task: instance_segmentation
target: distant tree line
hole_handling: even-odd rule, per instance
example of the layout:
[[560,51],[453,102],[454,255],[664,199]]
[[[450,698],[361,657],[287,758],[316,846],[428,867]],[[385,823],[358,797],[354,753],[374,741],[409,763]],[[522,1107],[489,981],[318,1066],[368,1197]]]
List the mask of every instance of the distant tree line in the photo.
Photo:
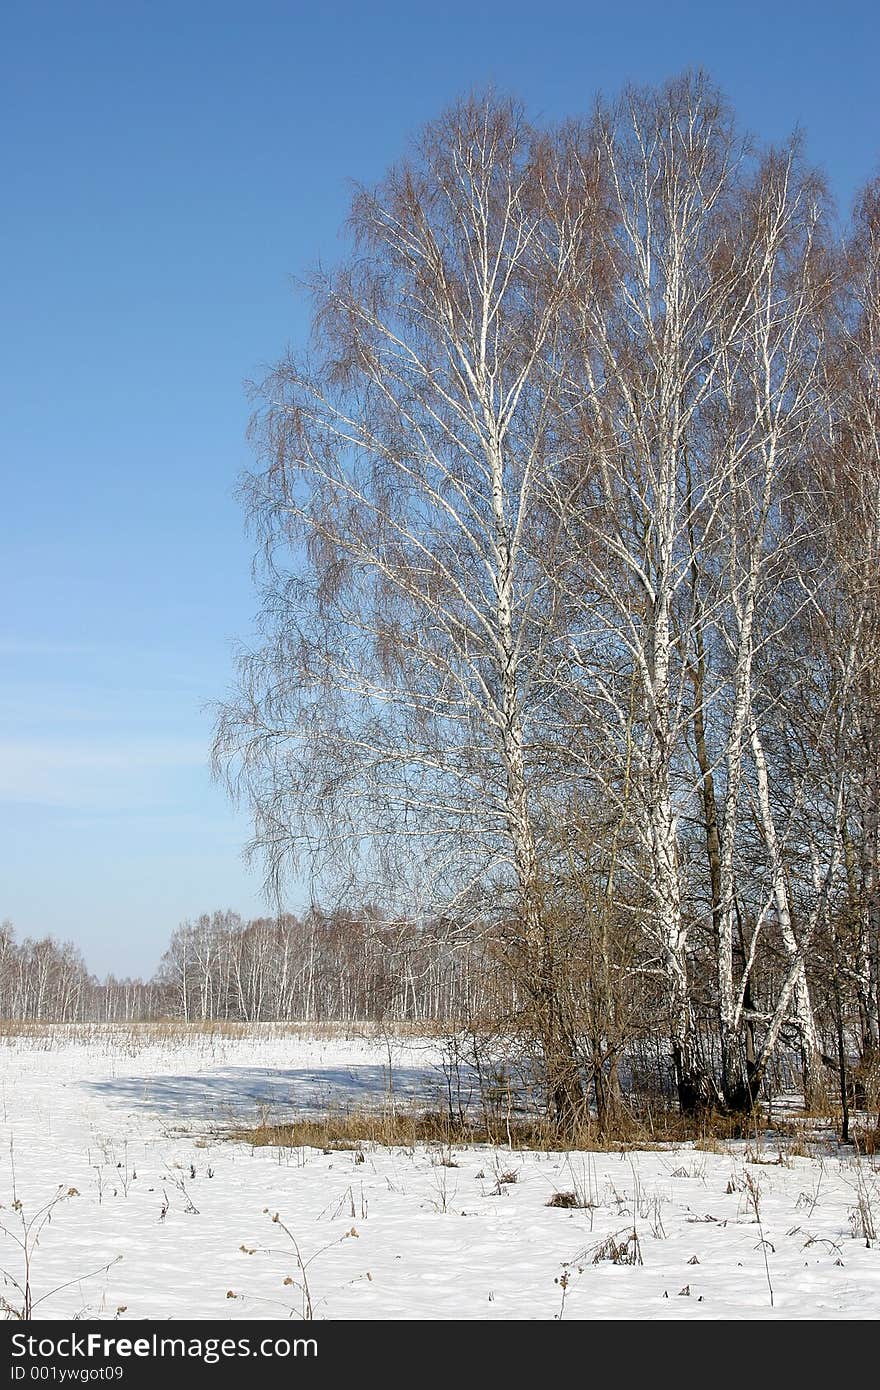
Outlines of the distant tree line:
[[35,1021],[48,1022],[133,1021],[161,1016],[164,1012],[165,987],[157,982],[145,982],[139,979],[118,979],[111,975],[100,981],[89,971],[79,949],[70,942],[60,943],[50,936],[37,940],[27,938],[18,943],[11,922],[0,923],[0,1020],[14,1022]]
[[473,1017],[487,1007],[489,981],[481,957],[486,943],[447,924],[388,923],[369,910],[358,914],[310,912],[302,918],[291,915],[245,921],[232,912],[215,912],[176,929],[157,976],[166,991],[170,1010],[181,1019],[232,1019],[250,1022],[273,1020],[442,1020]]
[[0,1018],[16,1021],[125,1022],[168,1018],[197,1021],[447,1020],[473,1018],[488,1010],[493,975],[485,959],[485,939],[442,922],[423,926],[383,922],[370,910],[357,915],[312,911],[301,918],[291,914],[245,921],[233,911],[218,911],[181,924],[173,934],[155,977],[148,981],[110,975],[100,980],[90,973],[77,947],[48,938],[17,942],[9,922],[0,927]]

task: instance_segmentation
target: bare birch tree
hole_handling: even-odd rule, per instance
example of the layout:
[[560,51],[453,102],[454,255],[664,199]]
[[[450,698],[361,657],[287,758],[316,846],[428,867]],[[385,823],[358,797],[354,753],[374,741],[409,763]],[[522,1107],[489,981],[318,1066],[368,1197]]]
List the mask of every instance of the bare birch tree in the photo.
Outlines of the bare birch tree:
[[[810,432],[820,340],[814,318],[827,287],[820,272],[824,205],[820,187],[800,166],[796,148],[756,160],[716,91],[700,74],[679,79],[657,92],[629,92],[613,111],[600,110],[593,127],[597,158],[612,209],[603,255],[608,297],[581,296],[575,330],[582,345],[582,377],[571,386],[582,438],[581,461],[556,502],[571,561],[564,580],[571,630],[567,679],[585,772],[638,831],[640,871],[653,904],[644,921],[653,967],[666,982],[675,1083],[683,1106],[749,1104],[740,1042],[749,975],[735,979],[739,818],[752,721],[754,653],[774,635],[761,630],[760,613],[778,584],[781,561],[792,541],[785,536],[786,499]],[[698,796],[705,833],[720,1033],[720,1076],[698,1052],[689,958],[695,906],[682,829]]]
[[574,1048],[558,1006],[552,922],[542,911],[541,835],[535,784],[542,780],[540,729],[550,667],[555,659],[553,594],[535,557],[553,541],[542,509],[547,476],[558,467],[553,390],[567,346],[560,330],[560,305],[590,261],[586,245],[596,199],[575,159],[557,159],[512,103],[486,99],[463,103],[426,130],[411,158],[392,171],[380,187],[355,198],[350,224],[357,251],[342,270],[317,280],[314,353],[308,363],[288,359],[267,379],[257,431],[266,466],[248,485],[248,506],[265,544],[263,647],[242,659],[240,690],[221,714],[215,756],[252,807],[259,847],[275,880],[294,862],[337,891],[345,868],[357,883],[433,910],[441,903],[510,920],[509,958],[533,1004],[552,1111],[567,1124],[582,1102]]

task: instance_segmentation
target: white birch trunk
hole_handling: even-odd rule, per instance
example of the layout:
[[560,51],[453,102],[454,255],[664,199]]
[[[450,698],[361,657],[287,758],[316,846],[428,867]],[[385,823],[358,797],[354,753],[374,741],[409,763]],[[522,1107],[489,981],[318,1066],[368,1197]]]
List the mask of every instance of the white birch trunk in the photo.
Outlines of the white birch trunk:
[[770,863],[772,896],[780,931],[790,966],[796,969],[793,991],[793,1011],[801,1044],[805,1073],[804,1077],[805,1099],[808,1106],[818,1103],[823,1093],[821,1047],[815,1021],[803,957],[800,952],[793,928],[787,883],[770,797],[767,762],[754,716],[750,723],[750,741],[756,772],[757,802],[762,834]]

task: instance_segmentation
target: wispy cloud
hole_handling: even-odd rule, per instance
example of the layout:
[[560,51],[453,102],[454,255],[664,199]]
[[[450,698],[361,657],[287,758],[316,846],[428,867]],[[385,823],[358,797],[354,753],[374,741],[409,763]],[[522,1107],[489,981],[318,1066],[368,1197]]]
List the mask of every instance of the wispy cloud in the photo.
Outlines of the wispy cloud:
[[174,771],[207,766],[207,750],[204,742],[189,740],[170,740],[157,738],[111,743],[56,740],[0,740],[0,799],[63,806],[104,807],[141,801]]

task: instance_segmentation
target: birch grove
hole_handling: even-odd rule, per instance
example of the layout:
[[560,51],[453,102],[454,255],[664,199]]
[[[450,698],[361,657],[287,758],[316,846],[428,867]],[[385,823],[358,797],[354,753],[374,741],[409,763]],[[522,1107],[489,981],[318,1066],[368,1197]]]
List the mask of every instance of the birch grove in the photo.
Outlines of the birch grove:
[[[254,466],[241,492],[255,540],[260,624],[217,719],[213,766],[252,816],[251,854],[262,864],[273,915],[251,924],[221,912],[178,927],[154,982],[90,983],[81,962],[5,938],[4,1009],[40,1018],[54,997],[66,1011],[135,1008],[194,1020],[346,1017],[433,1020],[472,1039],[472,1058],[516,1056],[554,1126],[570,1135],[592,1114],[609,1131],[647,1095],[688,1115],[747,1116],[773,1086],[797,1087],[814,1110],[838,1100],[846,1134],[850,1107],[877,1103],[880,1062],[880,183],[868,184],[843,235],[828,193],[797,137],[770,149],[748,137],[706,74],[689,72],[655,89],[631,89],[556,127],[531,123],[518,103],[492,94],[461,101],[429,125],[379,184],[355,193],[340,262],[312,279],[312,337],[255,387]],[[317,906],[297,917],[283,910],[293,885]]]

